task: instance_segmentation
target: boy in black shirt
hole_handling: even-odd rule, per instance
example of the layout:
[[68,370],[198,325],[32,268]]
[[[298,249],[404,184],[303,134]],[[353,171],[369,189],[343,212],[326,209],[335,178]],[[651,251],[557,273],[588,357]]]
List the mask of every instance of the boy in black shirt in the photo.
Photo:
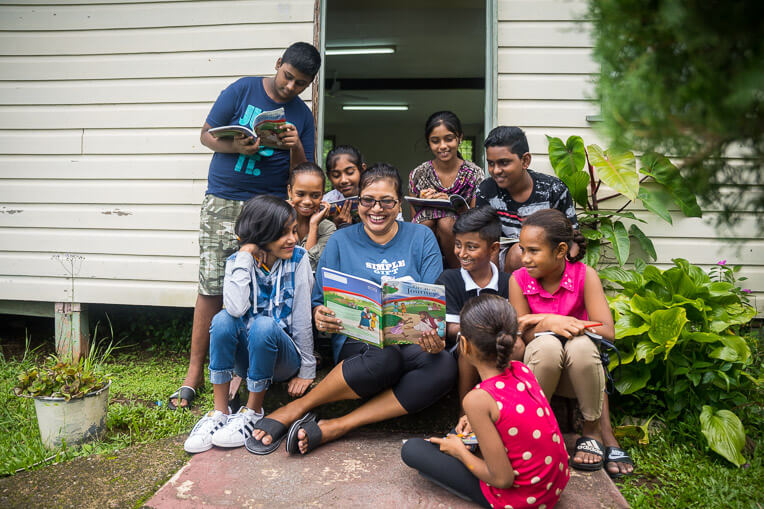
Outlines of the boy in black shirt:
[[[453,348],[460,328],[459,315],[464,304],[470,299],[482,293],[493,293],[508,299],[509,274],[498,269],[491,259],[498,255],[501,224],[495,210],[490,205],[469,210],[458,217],[453,228],[455,238],[454,251],[462,268],[445,270],[439,277],[436,283],[446,286],[446,337],[447,347]],[[459,358],[458,388],[460,400],[479,382],[478,372],[467,361]],[[511,358],[515,360],[522,360],[525,346],[522,341],[517,339]]]
[[[571,222],[574,229],[578,229],[574,203],[567,187],[559,178],[530,170],[531,155],[525,133],[518,127],[498,126],[491,131],[485,141],[487,168],[493,178],[482,181],[476,194],[476,206],[490,205],[496,209],[501,221],[502,236],[512,239],[518,239],[524,218],[539,210],[553,208],[562,211]],[[494,261],[498,263],[500,270],[511,273],[521,266],[519,247],[516,243],[510,247],[502,247]]]

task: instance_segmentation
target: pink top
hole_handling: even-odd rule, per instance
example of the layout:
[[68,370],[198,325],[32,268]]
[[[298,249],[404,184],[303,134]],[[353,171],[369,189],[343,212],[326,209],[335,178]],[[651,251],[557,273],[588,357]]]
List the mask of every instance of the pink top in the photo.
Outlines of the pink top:
[[483,381],[474,388],[486,391],[496,402],[499,409],[499,418],[495,424],[515,474],[513,488],[499,489],[480,481],[482,493],[492,507],[553,507],[557,502],[570,477],[568,465],[568,457],[556,419],[536,379],[527,366],[518,361],[511,361],[506,370],[501,374]]
[[547,313],[573,317],[582,320],[588,320],[588,315],[585,307],[584,294],[584,286],[587,266],[581,261],[572,263],[567,262],[559,287],[553,294],[549,294],[542,286],[537,279],[531,277],[524,267],[516,270],[513,274],[528,302],[532,314]]

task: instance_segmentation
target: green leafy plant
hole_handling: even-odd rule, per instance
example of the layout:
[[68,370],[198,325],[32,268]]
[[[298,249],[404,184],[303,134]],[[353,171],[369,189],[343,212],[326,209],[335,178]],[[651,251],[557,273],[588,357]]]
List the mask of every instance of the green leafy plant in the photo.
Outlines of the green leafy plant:
[[21,373],[18,377],[18,383],[14,388],[15,394],[20,396],[39,397],[45,396],[63,398],[67,401],[85,396],[86,394],[100,390],[108,384],[108,377],[84,366],[84,360],[74,363],[70,361],[61,361],[55,356],[50,356],[44,364],[40,366],[33,367]]
[[[656,260],[656,253],[652,242],[636,223],[646,223],[630,211],[625,210],[630,203],[638,200],[649,211],[671,224],[673,220],[668,208],[673,202],[687,217],[701,217],[701,210],[678,170],[666,157],[655,153],[647,153],[640,158],[641,167],[637,170],[637,160],[632,152],[618,152],[603,149],[596,145],[585,146],[583,139],[579,136],[571,136],[565,143],[559,138],[547,136],[550,162],[557,176],[566,184],[576,204],[583,209],[578,216],[582,234],[587,238],[587,251],[583,262],[595,268],[602,257],[603,247],[609,245],[613,253],[615,262],[621,267],[627,262],[631,249],[631,239],[635,239],[649,258]],[[616,210],[601,209],[602,203],[623,196],[628,200]],[[603,197],[598,196],[603,183],[615,192]],[[649,186],[643,185],[648,179],[652,181]],[[626,221],[632,221],[628,228]]]
[[757,312],[744,301],[732,282],[714,280],[700,268],[683,259],[673,259],[674,267],[663,270],[638,260],[634,270],[610,267],[600,270],[600,277],[621,287],[616,296],[610,299],[610,307],[614,315],[616,336],[621,353],[622,366],[616,386],[620,393],[642,400],[645,410],[661,414],[668,420],[689,419],[699,426],[711,449],[739,467],[744,461],[741,451],[745,440],[743,424],[732,410],[746,402],[746,387],[760,382],[747,371],[752,362],[752,353],[748,344],[739,334],[740,327],[748,323]]
[[[110,377],[105,371],[104,363],[111,355],[115,347],[113,341],[113,329],[111,329],[111,338],[104,348],[100,348],[106,340],[97,341],[90,349],[87,356],[80,358],[76,363],[71,359],[61,359],[55,355],[49,355],[41,364],[27,368],[18,375],[17,384],[13,389],[16,396],[35,397],[53,397],[62,398],[67,400],[82,398],[88,394],[99,390],[109,384]],[[98,323],[96,325],[93,337],[97,339],[98,329]]]

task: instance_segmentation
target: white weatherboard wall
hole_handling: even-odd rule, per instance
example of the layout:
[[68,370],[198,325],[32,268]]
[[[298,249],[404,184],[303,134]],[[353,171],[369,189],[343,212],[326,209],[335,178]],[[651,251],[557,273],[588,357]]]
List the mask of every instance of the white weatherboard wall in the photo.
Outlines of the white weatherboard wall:
[[[498,123],[504,125],[518,125],[526,131],[533,157],[531,168],[553,174],[548,158],[546,135],[556,136],[566,140],[569,135],[581,135],[587,144],[595,143],[606,149],[607,145],[595,132],[591,123],[586,120],[587,115],[599,115],[599,107],[589,100],[593,95],[592,75],[600,69],[591,56],[592,40],[589,32],[590,24],[584,21],[587,5],[586,1],[546,0],[498,0]],[[764,238],[755,236],[762,216],[744,212],[742,221],[734,228],[717,229],[713,226],[718,215],[718,208],[705,206],[702,219],[685,218],[679,211],[673,211],[673,226],[640,209],[641,205],[629,209],[650,222],[640,226],[646,234],[652,237],[658,256],[658,264],[669,266],[672,258],[684,258],[707,269],[722,260],[743,266],[740,275],[748,277],[743,286],[753,289],[760,315],[764,310]],[[762,192],[761,188],[730,188],[726,192]],[[623,200],[609,205],[617,207],[623,204]]]
[[84,256],[74,287],[76,302],[192,306],[197,292],[199,207],[204,193],[211,152],[199,143],[199,131],[214,100],[225,86],[243,75],[273,75],[275,61],[292,41],[313,41],[314,0],[164,1],[134,1],[14,0],[12,5],[0,5],[0,300],[69,301],[72,297],[66,271],[52,256],[59,253],[75,253]]

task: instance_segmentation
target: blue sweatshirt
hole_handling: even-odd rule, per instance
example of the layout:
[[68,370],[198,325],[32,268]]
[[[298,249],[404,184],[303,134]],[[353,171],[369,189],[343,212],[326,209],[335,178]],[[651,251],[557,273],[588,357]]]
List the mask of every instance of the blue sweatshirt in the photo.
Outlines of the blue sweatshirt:
[[[313,307],[323,304],[323,294],[322,267],[328,268],[380,283],[383,277],[398,278],[409,276],[416,282],[434,283],[443,270],[441,253],[435,236],[427,226],[399,221],[397,234],[385,246],[374,242],[366,233],[361,222],[337,231],[332,235],[324,249],[316,270],[316,282],[312,292]],[[332,342],[335,363],[347,336],[335,333]]]

